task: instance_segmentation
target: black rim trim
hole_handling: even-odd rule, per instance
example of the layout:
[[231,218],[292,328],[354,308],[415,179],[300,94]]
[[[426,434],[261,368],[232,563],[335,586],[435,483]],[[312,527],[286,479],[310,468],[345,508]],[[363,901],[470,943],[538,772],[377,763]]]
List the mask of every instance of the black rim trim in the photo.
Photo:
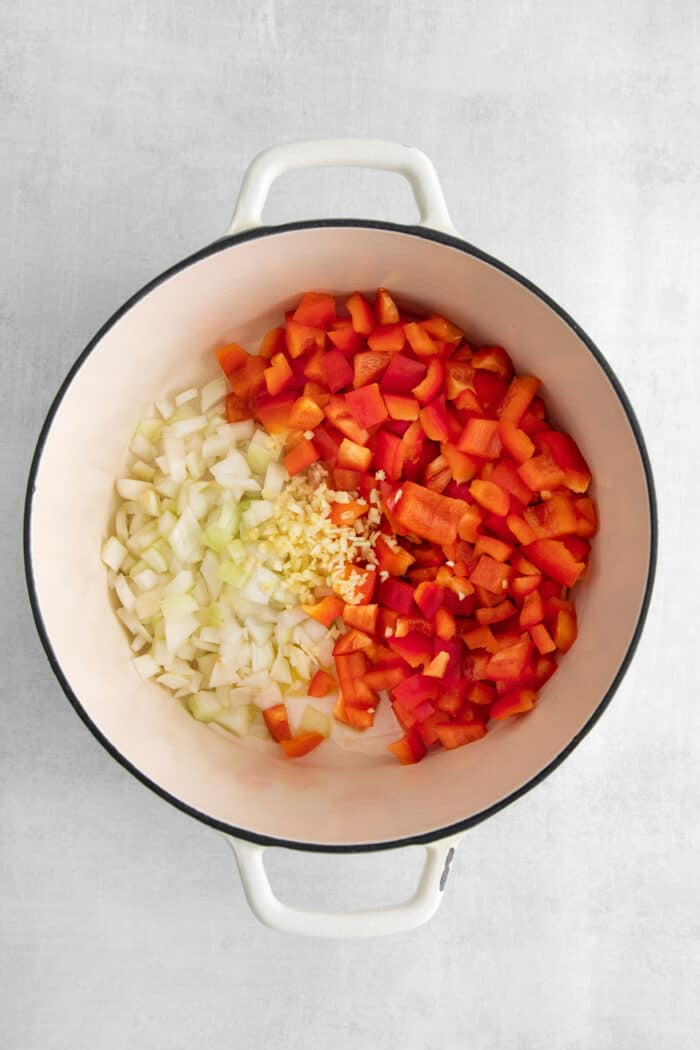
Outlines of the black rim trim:
[[[264,846],[328,853],[349,853],[370,852],[428,843],[468,830],[523,796],[547,777],[566,759],[593,727],[608,706],[628,669],[642,634],[652,594],[657,560],[658,528],[657,504],[652,470],[642,432],[632,406],[613,370],[597,346],[565,310],[529,280],[500,261],[459,238],[426,228],[372,220],[329,219],[301,221],[273,227],[260,227],[218,240],[177,263],[147,283],[119,308],[102,327],[80,354],[61,385],[48,411],[40,432],[30,468],[24,506],[23,539],[25,574],[33,618],[50,665],[64,693],[83,722],[112,757],[150,790],[188,815],[222,832]],[[116,749],[91,719],[70,687],[51,645],[41,614],[34,579],[30,541],[32,505],[36,478],[45,444],[55,415],[74,377],[97,344],[121,317],[158,285],[192,265],[235,244],[284,232],[325,227],[351,227],[388,230],[439,242],[475,257],[513,278],[543,301],[570,327],[586,346],[606,375],[622,405],[635,438],[645,474],[649,502],[650,524],[650,553],[646,585],[635,629],[620,667],[608,690],[585,725],[552,761],[516,791],[470,818],[423,834],[374,843],[328,845],[293,841],[262,835],[224,823],[188,805],[151,780]]]

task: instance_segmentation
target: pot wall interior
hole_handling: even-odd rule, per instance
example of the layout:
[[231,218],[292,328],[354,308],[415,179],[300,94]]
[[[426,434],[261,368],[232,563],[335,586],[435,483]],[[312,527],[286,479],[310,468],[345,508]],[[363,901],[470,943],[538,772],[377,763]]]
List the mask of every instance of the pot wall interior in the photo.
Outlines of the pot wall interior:
[[[650,556],[650,511],[643,464],[628,418],[604,371],[576,333],[536,295],[497,268],[461,250],[412,234],[371,228],[325,227],[286,231],[227,246],[176,273],[139,300],[105,333],[73,378],[50,426],[36,479],[31,522],[31,556],[37,596],[49,641],[67,682],[91,720],[120,753],[160,788],[207,816],[238,828],[291,841],[328,844],[374,843],[427,833],[473,816],[519,789],[552,761],[588,722],[610,687],[630,645],[643,601]],[[124,472],[132,427],[155,398],[215,376],[212,348],[231,338],[251,347],[305,289],[320,288],[339,293],[381,286],[414,303],[448,315],[477,343],[501,343],[511,352],[517,369],[538,374],[557,423],[576,437],[593,470],[602,529],[595,542],[589,576],[577,589],[580,637],[530,715],[497,726],[484,741],[453,752],[436,753],[416,767],[401,768],[382,746],[380,753],[344,752],[328,744],[299,763],[283,760],[273,744],[224,739],[192,720],[161,686],[141,681],[131,666],[127,639],[111,608],[99,551],[114,509],[113,480]]]

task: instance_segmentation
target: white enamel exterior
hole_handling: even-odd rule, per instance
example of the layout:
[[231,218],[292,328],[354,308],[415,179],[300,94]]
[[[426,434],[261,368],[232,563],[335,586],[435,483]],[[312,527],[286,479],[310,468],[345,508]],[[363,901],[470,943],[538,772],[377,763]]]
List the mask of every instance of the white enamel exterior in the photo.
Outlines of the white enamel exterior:
[[[252,836],[326,846],[377,845],[433,834],[475,817],[517,792],[561,754],[596,712],[623,663],[637,624],[648,578],[652,527],[645,470],[627,414],[604,370],[576,332],[536,294],[497,267],[458,248],[409,231],[347,226],[285,229],[234,244],[226,243],[170,276],[133,304],[104,334],[73,377],[51,422],[37,472],[31,515],[30,548],[36,599],[48,640],[67,683],[92,722],[121,756],[164,793],[210,820]],[[579,638],[530,715],[498,725],[483,741],[458,751],[436,753],[415,767],[401,768],[388,753],[366,755],[325,745],[298,763],[285,760],[274,745],[225,739],[193,721],[159,685],[141,681],[131,666],[125,634],[111,607],[99,551],[114,509],[113,480],[123,473],[133,424],[158,396],[210,379],[216,372],[211,349],[232,338],[250,347],[307,288],[341,293],[383,285],[403,300],[447,314],[477,343],[501,343],[511,351],[516,368],[539,375],[558,424],[575,435],[593,470],[601,523],[587,580],[578,587]],[[292,929],[338,935],[359,930],[280,912],[261,888],[262,861],[245,849],[237,855],[250,901],[262,921]],[[407,903],[414,925],[431,915],[440,895],[433,877],[421,885],[419,906]],[[237,210],[238,222],[256,221],[265,193],[255,196],[249,212]],[[398,910],[386,928],[406,928]]]

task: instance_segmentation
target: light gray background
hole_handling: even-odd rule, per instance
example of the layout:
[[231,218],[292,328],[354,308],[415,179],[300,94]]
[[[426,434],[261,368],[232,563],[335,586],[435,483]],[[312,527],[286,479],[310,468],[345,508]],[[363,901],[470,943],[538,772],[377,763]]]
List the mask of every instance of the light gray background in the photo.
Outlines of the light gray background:
[[[700,723],[697,601],[699,324],[700,22],[695,0],[395,3],[207,2],[98,3],[81,0],[5,2],[0,6],[2,426],[2,691],[0,797],[0,1045],[8,1050],[117,1050],[121,1048],[454,1048],[678,1050],[698,1043]],[[243,170],[256,151],[278,141],[349,133],[395,138],[423,147],[438,167],[456,224],[464,236],[531,277],[576,317],[605,351],[629,393],[646,433],[659,487],[662,539],[656,596],[641,649],[607,715],[569,760],[537,790],[466,836],[437,919],[415,934],[372,942],[329,943],[278,936],[255,923],[246,907],[229,850],[218,836],[153,797],[104,753],[72,712],[51,675],[30,621],[22,575],[19,528],[25,476],[41,420],[67,368],[101,323],[143,282],[225,230]],[[375,903],[409,893],[420,851],[360,858],[273,854],[270,868],[282,893],[306,905]],[[406,188],[390,175],[326,171],[291,175],[276,186],[268,215],[276,220],[325,215],[413,217]]]

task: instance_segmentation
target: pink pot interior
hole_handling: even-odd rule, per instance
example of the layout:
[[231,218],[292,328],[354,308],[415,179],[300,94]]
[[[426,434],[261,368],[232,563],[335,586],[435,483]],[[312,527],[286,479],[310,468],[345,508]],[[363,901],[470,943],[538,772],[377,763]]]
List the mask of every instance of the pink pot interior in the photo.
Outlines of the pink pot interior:
[[[643,602],[650,561],[651,523],[645,471],[628,417],[603,369],[574,331],[536,295],[492,265],[448,245],[406,233],[371,228],[333,227],[292,230],[228,246],[179,271],[139,300],[104,335],[73,378],[51,424],[38,468],[31,520],[31,556],[37,599],[49,642],[69,686],[91,720],[117,751],[160,789],[209,818],[254,833],[301,843],[371,844],[429,833],[475,816],[517,791],[553,761],[588,722],[609,690],[630,646]],[[141,681],[131,666],[128,641],[112,610],[99,553],[114,507],[113,480],[124,472],[133,425],[155,398],[215,376],[212,348],[231,338],[251,346],[306,289],[321,288],[337,293],[380,286],[452,318],[476,342],[503,344],[511,353],[518,369],[538,374],[556,421],[576,437],[593,470],[602,528],[595,542],[590,574],[577,590],[580,637],[530,715],[498,725],[484,741],[454,752],[436,753],[416,767],[400,768],[381,743],[365,753],[328,744],[298,763],[283,760],[273,744],[222,738],[192,720],[161,686]]]

